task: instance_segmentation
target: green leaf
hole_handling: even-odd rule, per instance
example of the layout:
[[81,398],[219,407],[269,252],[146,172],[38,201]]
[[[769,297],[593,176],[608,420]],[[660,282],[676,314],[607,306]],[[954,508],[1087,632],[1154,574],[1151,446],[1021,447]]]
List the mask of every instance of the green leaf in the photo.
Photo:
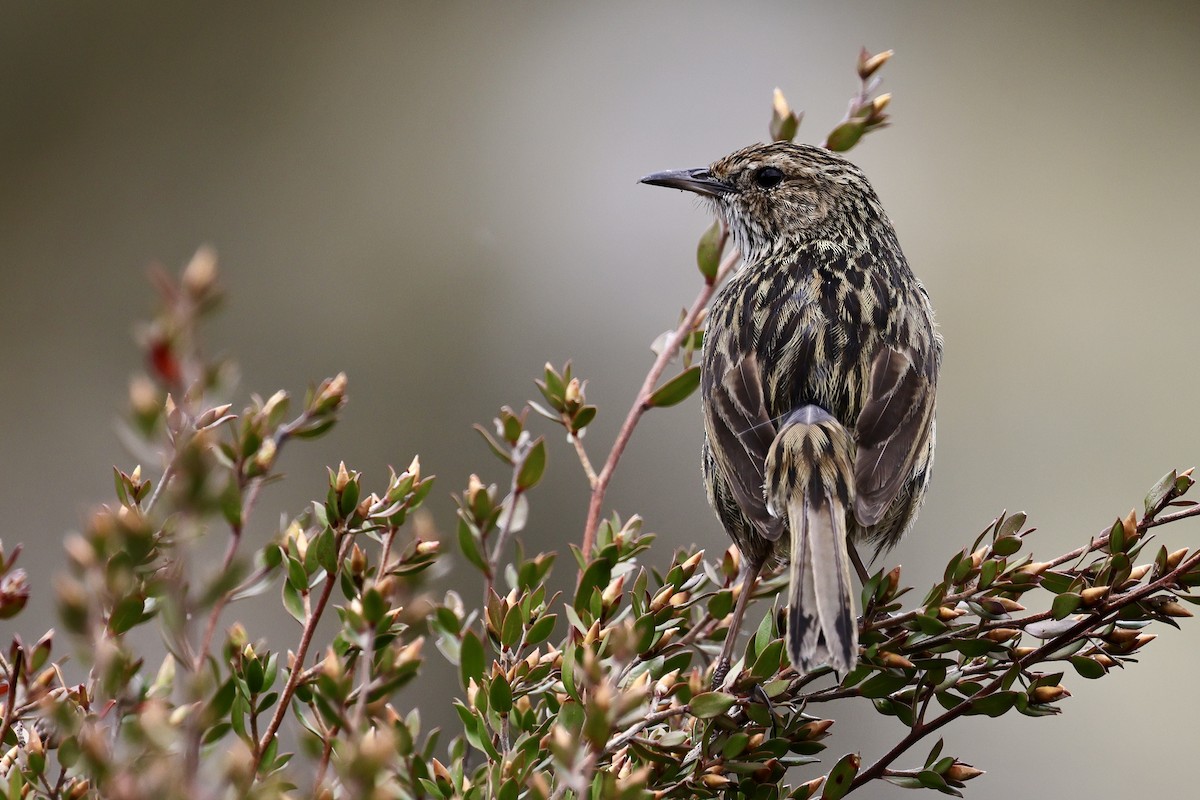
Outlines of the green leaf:
[[651,407],[668,407],[680,403],[688,397],[698,388],[700,379],[700,366],[692,366],[665,383],[655,390],[646,401],[647,405]]
[[533,646],[540,643],[549,637],[552,632],[558,616],[554,614],[545,614],[535,621],[530,627],[524,643],[528,646]]
[[376,587],[372,586],[362,593],[361,600],[364,618],[371,626],[377,626],[388,610],[388,605],[383,596]]
[[476,634],[469,630],[464,633],[460,650],[460,678],[465,690],[472,678],[481,687],[485,666],[485,657],[482,643]]
[[1081,605],[1082,599],[1080,594],[1073,592],[1065,592],[1056,596],[1052,604],[1051,609],[1053,618],[1057,620],[1062,620],[1074,613]]
[[732,610],[734,604],[733,595],[731,590],[722,590],[715,593],[709,600],[707,606],[708,613],[716,620],[724,619]]
[[546,465],[546,450],[544,437],[539,437],[531,447],[522,463],[516,479],[518,491],[526,491],[534,486],[540,481]]
[[522,613],[518,607],[513,607],[508,612],[503,621],[500,632],[500,640],[502,645],[506,648],[511,649],[515,648],[520,641],[523,630],[523,626]]
[[972,707],[967,713],[971,715],[985,715],[991,717],[999,717],[1011,710],[1017,700],[1018,693],[1013,691],[997,692],[988,696],[972,701]]
[[[831,131],[826,140],[825,147],[833,152],[844,152],[850,150],[860,139],[865,131],[864,121],[860,119],[850,119],[838,125]],[[827,790],[825,797],[829,797]]]
[[592,562],[582,574],[572,605],[577,609],[582,609],[586,608],[594,589],[602,590],[607,587],[611,579],[611,565],[607,560],[599,559]]
[[944,739],[940,738],[930,751],[925,762],[925,767],[929,767],[938,760],[942,751],[944,744]]
[[1004,536],[996,539],[992,546],[993,553],[1001,557],[1008,557],[1019,551],[1023,542],[1018,536]]
[[744,751],[749,741],[749,734],[744,731],[736,731],[729,737],[723,745],[721,751],[724,758],[728,760],[736,757]]
[[1108,549],[1110,553],[1124,552],[1126,545],[1126,537],[1123,523],[1119,517],[1110,530]]
[[1019,512],[1005,518],[997,527],[996,534],[996,540],[1013,536],[1018,533],[1024,526],[1028,516],[1023,512]]
[[1104,666],[1091,658],[1084,656],[1074,656],[1069,659],[1072,665],[1080,676],[1087,679],[1097,679],[1103,677],[1107,672]]
[[512,710],[512,690],[503,674],[498,674],[491,682],[488,695],[492,708],[498,713],[505,715]]
[[937,635],[946,631],[950,628],[939,619],[929,614],[918,614],[914,619],[914,621],[921,632],[927,635]]
[[290,581],[285,581],[282,587],[282,600],[285,608],[293,618],[304,625],[306,618],[303,601],[300,592]]
[[569,696],[577,700],[579,699],[579,693],[575,678],[575,672],[577,653],[577,647],[574,645],[569,645],[564,649],[561,670],[561,677],[565,690]]
[[861,764],[861,758],[856,754],[851,753],[842,757],[837,763],[826,778],[822,800],[839,800],[847,794]]
[[908,677],[887,672],[880,672],[863,683],[859,690],[863,696],[869,698],[881,698],[898,691],[908,685],[909,681]]
[[736,699],[733,695],[717,691],[713,691],[695,695],[689,704],[689,708],[694,716],[703,719],[709,719],[723,715],[727,711],[734,705]]
[[1171,470],[1159,480],[1146,496],[1144,503],[1145,513],[1147,516],[1154,512],[1164,500],[1169,495],[1174,491],[1178,476],[1176,470]]
[[721,231],[720,222],[714,221],[712,225],[706,230],[699,240],[697,250],[697,262],[699,270],[708,283],[712,283],[718,271],[722,252]]
[[118,601],[110,615],[108,623],[109,630],[116,634],[123,634],[143,620],[145,604],[142,598],[137,596],[127,596]]
[[460,548],[468,560],[477,568],[486,574],[489,570],[487,563],[482,553],[482,547],[475,532],[466,521],[460,519],[458,526],[458,540]]

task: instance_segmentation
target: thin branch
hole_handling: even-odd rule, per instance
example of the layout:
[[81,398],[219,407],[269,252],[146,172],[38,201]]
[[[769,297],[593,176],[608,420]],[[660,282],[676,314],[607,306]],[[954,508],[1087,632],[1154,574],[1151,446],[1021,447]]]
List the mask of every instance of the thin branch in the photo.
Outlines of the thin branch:
[[849,792],[882,776],[893,761],[921,739],[971,710],[983,699],[993,694],[1003,686],[1005,676],[1013,670],[1024,671],[1048,655],[1062,648],[1086,632],[1115,620],[1122,608],[1174,585],[1179,577],[1200,565],[1200,552],[1196,552],[1158,579],[1111,598],[1065,632],[1046,641],[1036,649],[1014,662],[977,693],[928,723],[919,722],[912,727],[907,735],[883,756],[865,770],[859,772],[851,784]]
[[598,482],[598,477],[590,460],[579,435],[572,433],[568,433],[568,439],[573,446],[579,458],[582,467],[592,489],[595,490]]
[[631,726],[608,742],[605,747],[605,752],[612,753],[636,737],[639,732],[648,726],[672,717],[690,713],[690,706],[682,705],[651,713]]
[[18,686],[24,665],[24,648],[19,646],[15,648],[15,656],[12,663],[7,671],[8,691],[3,716],[0,720],[0,743],[6,738],[16,718],[16,704]]
[[153,508],[159,499],[162,492],[174,476],[175,466],[175,461],[173,456],[171,460],[166,466],[159,480],[145,506],[142,510],[143,514],[148,514]]
[[[694,330],[696,323],[723,279],[733,268],[741,254],[735,249],[725,257],[712,280],[705,283],[680,323],[664,346],[647,375],[624,421],[605,463],[597,477],[593,487],[582,542],[582,553],[585,561],[589,558],[594,542],[605,494],[617,465],[642,415],[651,407],[648,401],[669,362],[674,358],[686,337]],[[723,228],[718,248],[723,249],[729,233]]]
[[[266,730],[256,744],[251,773],[257,774],[268,746],[275,736],[287,712],[304,670],[303,665],[307,657],[308,649],[329,598],[337,581],[336,571],[326,575],[326,579],[316,605],[308,615],[295,656],[294,664],[287,683],[277,702],[275,712]],[[345,537],[338,545],[338,563],[340,564],[345,555],[346,543],[350,541],[350,537]]]

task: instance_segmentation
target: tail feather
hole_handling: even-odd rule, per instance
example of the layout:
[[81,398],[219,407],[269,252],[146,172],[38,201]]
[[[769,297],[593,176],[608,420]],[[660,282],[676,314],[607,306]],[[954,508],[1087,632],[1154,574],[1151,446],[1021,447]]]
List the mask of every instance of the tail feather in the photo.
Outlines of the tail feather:
[[790,590],[788,614],[787,648],[792,664],[803,673],[827,664],[843,677],[857,662],[858,633],[847,540],[847,511],[854,503],[853,464],[850,433],[828,413],[815,406],[807,406],[787,417],[773,443],[767,459],[766,482],[768,506],[776,512],[785,511],[790,535],[791,552],[789,566]]

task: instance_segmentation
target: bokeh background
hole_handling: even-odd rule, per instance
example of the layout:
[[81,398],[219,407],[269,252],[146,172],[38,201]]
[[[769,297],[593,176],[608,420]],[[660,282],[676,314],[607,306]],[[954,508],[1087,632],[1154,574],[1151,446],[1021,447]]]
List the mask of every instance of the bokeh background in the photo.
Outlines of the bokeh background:
[[[14,629],[32,639],[53,622],[50,577],[61,562],[61,538],[112,491],[111,464],[130,466],[115,431],[138,360],[130,332],[151,307],[146,265],[181,266],[202,242],[217,247],[230,297],[208,340],[243,364],[243,392],[295,391],[341,369],[351,376],[345,422],[324,439],[284,454],[289,482],[265,492],[253,536],[272,536],[279,514],[323,493],[324,466],[344,459],[377,484],[415,453],[441,479],[432,504],[442,528],[453,529],[450,496],[473,471],[503,477],[469,426],[532,396],[542,363],[572,359],[601,413],[586,441],[600,460],[651,360],[648,344],[695,294],[694,241],[709,221],[691,198],[634,182],[650,170],[701,165],[765,135],[773,87],[808,112],[799,138],[817,142],[844,112],[859,46],[897,51],[883,73],[895,124],[854,150],[894,219],[907,255],[933,296],[947,344],[939,401],[939,449],[933,489],[914,535],[889,556],[920,587],[1001,509],[1028,511],[1044,556],[1075,546],[1136,504],[1164,471],[1200,461],[1195,360],[1200,158],[1200,4],[1184,3],[604,3],[173,3],[6,2],[0,22],[0,538],[24,542],[36,597]],[[947,750],[990,771],[969,786],[972,798],[1061,797],[1191,796],[1199,702],[1193,686],[1200,625],[1161,633],[1137,667],[1094,684],[1071,675],[1063,717],[955,723]],[[714,553],[726,543],[704,500],[696,467],[700,428],[695,400],[645,419],[610,493],[611,507],[643,516],[666,544],[700,542]],[[563,553],[584,523],[584,483],[563,440],[554,435],[554,476],[536,492],[527,541]],[[874,757],[899,735],[899,723],[869,714],[840,721],[831,747]],[[1163,532],[1172,549],[1200,541],[1200,522]],[[454,686],[431,687],[418,698],[447,709]]]

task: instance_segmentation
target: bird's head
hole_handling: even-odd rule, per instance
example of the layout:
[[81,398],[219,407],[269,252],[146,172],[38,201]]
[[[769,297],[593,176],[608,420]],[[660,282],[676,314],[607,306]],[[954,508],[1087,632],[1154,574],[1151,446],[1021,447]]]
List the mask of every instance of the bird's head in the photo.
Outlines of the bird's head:
[[805,243],[825,241],[836,244],[884,215],[874,192],[863,173],[852,163],[824,148],[787,142],[751,145],[722,158],[706,168],[658,172],[642,178],[640,182],[691,191],[706,199],[725,223],[747,263],[756,263],[781,248],[794,248]]

